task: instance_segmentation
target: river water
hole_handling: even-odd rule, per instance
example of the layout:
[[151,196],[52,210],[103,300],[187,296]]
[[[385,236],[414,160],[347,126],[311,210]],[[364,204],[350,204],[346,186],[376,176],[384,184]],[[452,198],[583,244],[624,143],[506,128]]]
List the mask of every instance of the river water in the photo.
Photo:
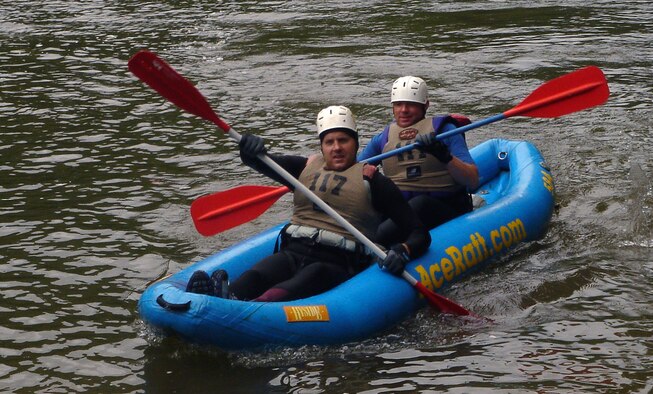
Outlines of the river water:
[[[644,393],[653,391],[653,186],[651,107],[653,103],[653,9],[648,1],[386,1],[168,1],[164,2],[19,0],[0,4],[0,392],[285,392],[308,393],[331,392],[569,392]],[[126,70],[128,58],[142,47],[155,51],[196,84],[219,114],[237,130],[264,135],[272,152],[307,154],[317,148],[313,122],[317,110],[331,104],[347,104],[357,114],[363,143],[390,120],[389,88],[396,77],[411,74],[426,78],[431,88],[431,113],[460,112],[477,120],[508,110],[546,81],[590,64],[605,71],[612,94],[606,105],[556,119],[512,118],[467,133],[471,147],[491,137],[532,140],[549,162],[556,184],[556,209],[547,236],[516,251],[501,262],[445,291],[445,295],[495,323],[480,325],[437,315],[426,309],[392,331],[362,343],[249,353],[226,353],[159,336],[139,319],[136,302],[147,284],[288,217],[291,204],[287,195],[257,220],[209,239],[196,234],[189,213],[190,203],[199,196],[240,185],[273,183],[240,164],[234,144],[208,123],[180,111],[145,86]]]

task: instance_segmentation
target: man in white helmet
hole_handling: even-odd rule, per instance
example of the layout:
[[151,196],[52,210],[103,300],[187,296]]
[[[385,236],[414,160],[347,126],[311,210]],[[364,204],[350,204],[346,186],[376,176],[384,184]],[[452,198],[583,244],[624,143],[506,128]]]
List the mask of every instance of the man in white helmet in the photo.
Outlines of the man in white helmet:
[[[441,141],[435,139],[436,135],[469,123],[469,119],[459,115],[427,117],[426,113],[429,106],[427,85],[420,77],[406,76],[397,79],[392,85],[391,98],[394,120],[380,133],[374,136],[358,157],[361,161],[415,142],[419,144],[420,148],[388,157],[382,161],[383,171],[386,176],[393,180],[425,226],[430,229],[472,210],[471,198],[467,191],[476,187],[478,183],[478,170],[470,154],[463,134],[445,138]],[[391,220],[385,220],[378,229],[376,241],[385,245],[399,242],[406,234]]]
[[[341,106],[331,106],[319,112],[316,123],[322,152],[311,157],[268,155],[276,162],[305,185],[368,238],[373,238],[382,217],[390,217],[407,236],[402,242],[392,245],[385,260],[379,262],[380,267],[396,275],[400,275],[408,261],[423,254],[430,244],[430,235],[392,181],[376,171],[374,167],[357,162],[358,135],[354,117],[348,108]],[[280,250],[257,263],[228,286],[228,291],[224,291],[227,274],[224,270],[218,270],[209,277],[206,272],[198,271],[192,276],[186,291],[264,302],[289,300],[303,298],[323,292],[338,285],[365,268],[373,261],[373,256],[345,229],[313,203],[302,193],[294,193],[294,210],[290,222],[281,232]],[[241,158],[245,164],[291,188],[293,187],[256,157],[266,151],[263,139],[251,134],[244,134],[240,143]]]

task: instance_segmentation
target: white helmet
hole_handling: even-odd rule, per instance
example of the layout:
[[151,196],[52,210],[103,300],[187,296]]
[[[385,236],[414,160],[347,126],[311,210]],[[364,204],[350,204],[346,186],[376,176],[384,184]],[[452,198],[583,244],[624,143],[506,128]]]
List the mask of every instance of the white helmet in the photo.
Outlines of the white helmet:
[[321,140],[326,132],[335,129],[345,129],[351,131],[357,139],[358,138],[356,123],[352,112],[347,107],[341,106],[329,106],[318,113],[316,122],[318,135]]
[[393,84],[391,94],[391,103],[399,101],[417,102],[425,105],[428,101],[428,94],[426,82],[422,78],[411,76],[405,76],[397,79]]

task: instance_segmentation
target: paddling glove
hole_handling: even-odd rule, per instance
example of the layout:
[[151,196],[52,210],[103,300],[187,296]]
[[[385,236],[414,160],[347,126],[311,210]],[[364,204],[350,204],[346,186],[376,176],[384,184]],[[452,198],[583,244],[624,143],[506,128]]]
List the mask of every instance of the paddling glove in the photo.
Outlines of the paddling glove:
[[253,134],[242,134],[239,144],[241,157],[247,157],[245,158],[255,159],[258,154],[266,153],[266,149],[263,138]]
[[379,265],[381,269],[390,273],[397,276],[401,275],[410,259],[410,258],[404,247],[400,244],[396,244],[389,250],[386,257],[383,261],[379,261]]
[[428,153],[434,156],[440,161],[445,164],[451,161],[453,157],[452,156],[448,148],[444,143],[436,139],[435,133],[430,133],[426,134],[422,134],[418,135],[415,141],[418,145],[417,147],[420,151]]

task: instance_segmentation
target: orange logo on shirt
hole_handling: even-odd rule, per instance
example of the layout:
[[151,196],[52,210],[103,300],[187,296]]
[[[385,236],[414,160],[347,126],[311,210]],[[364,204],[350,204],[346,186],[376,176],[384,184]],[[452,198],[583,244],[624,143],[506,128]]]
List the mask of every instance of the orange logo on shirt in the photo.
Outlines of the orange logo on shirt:
[[414,128],[409,128],[407,129],[401,130],[398,136],[400,140],[410,140],[414,139],[417,135],[418,134],[418,130]]

